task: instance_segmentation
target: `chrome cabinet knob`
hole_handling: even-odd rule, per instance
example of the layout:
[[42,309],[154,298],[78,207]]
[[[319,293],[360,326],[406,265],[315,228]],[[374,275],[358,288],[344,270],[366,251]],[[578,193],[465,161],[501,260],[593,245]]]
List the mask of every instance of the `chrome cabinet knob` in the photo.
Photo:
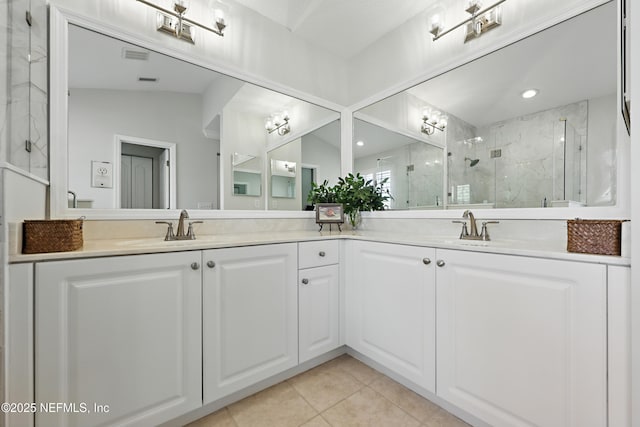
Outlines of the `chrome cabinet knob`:
[[210,268],[214,268],[216,264],[215,263],[214,261],[207,261],[206,265]]
[[429,265],[431,262],[430,258],[426,257],[425,258],[424,257],[422,261],[425,265]]
[[436,265],[439,267],[443,267],[445,265],[445,261],[443,260],[437,260]]
[[320,257],[325,257],[326,253],[324,251],[320,251],[319,254]]
[[191,268],[194,270],[198,270],[200,268],[200,264],[196,262],[194,262],[191,264]]
[[305,285],[309,283],[309,280],[305,278],[301,280],[302,284],[304,284]]

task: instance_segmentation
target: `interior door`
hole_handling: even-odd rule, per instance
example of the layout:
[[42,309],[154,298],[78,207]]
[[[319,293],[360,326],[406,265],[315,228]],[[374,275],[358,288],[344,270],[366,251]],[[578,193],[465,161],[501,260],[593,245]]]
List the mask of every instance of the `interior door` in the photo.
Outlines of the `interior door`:
[[164,209],[170,209],[170,180],[169,157],[169,150],[165,149],[160,156],[159,161],[159,208]]
[[121,208],[145,209],[149,209],[153,208],[153,160],[150,158],[128,155],[122,155],[121,166]]

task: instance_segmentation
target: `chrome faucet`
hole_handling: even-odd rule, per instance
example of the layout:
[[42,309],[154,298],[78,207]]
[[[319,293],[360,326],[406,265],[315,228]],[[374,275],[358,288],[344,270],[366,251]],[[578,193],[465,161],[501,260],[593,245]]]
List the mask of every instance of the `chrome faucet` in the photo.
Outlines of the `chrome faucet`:
[[475,218],[473,214],[470,210],[465,210],[463,214],[463,218],[465,219],[469,219],[470,223],[470,231],[468,235],[468,238],[472,238],[471,239],[479,237]]
[[176,235],[176,239],[183,239],[185,236],[184,225],[184,221],[185,219],[189,219],[189,215],[187,211],[183,209],[180,214],[179,219]]
[[74,191],[68,190],[68,194],[72,196],[72,207],[74,208],[78,208],[78,201],[76,193]]
[[193,230],[193,224],[203,223],[200,221],[193,221],[189,222],[187,231],[185,234],[184,227],[184,220],[189,218],[188,212],[186,210],[182,210],[180,214],[177,231],[176,231],[175,235],[173,229],[173,223],[168,221],[156,221],[156,224],[167,224],[168,226],[167,232],[164,239],[165,241],[182,240],[195,240],[196,238],[195,234]]
[[463,218],[469,220],[470,224],[469,231],[468,230],[466,221],[462,221],[456,220],[451,222],[456,223],[462,223],[462,230],[459,238],[465,240],[478,240],[489,241],[490,239],[489,232],[488,234],[487,224],[496,224],[500,222],[496,221],[482,221],[482,228],[480,233],[478,233],[477,225],[476,220],[473,214],[470,210],[465,210],[463,214]]

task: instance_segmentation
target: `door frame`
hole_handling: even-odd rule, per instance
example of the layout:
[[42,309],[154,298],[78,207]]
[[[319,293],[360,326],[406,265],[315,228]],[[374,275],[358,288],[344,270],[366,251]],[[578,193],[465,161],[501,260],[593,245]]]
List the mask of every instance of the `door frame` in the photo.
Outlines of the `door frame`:
[[120,161],[122,150],[122,143],[127,143],[137,145],[166,149],[169,153],[169,209],[176,209],[176,151],[177,147],[176,143],[116,134],[114,140],[114,159],[113,163],[114,197],[114,202],[117,209],[121,207],[121,180],[120,176],[121,172],[121,166]]

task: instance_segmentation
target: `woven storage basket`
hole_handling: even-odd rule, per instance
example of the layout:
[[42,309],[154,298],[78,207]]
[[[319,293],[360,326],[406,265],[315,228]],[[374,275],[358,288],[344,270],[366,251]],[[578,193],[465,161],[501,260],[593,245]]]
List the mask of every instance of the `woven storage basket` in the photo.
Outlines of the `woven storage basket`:
[[621,255],[621,238],[622,220],[586,220],[576,219],[567,221],[567,252],[609,255]]
[[34,253],[61,252],[72,251],[83,247],[83,219],[77,219],[75,220],[25,220],[23,224],[23,248],[22,252],[26,254]]

